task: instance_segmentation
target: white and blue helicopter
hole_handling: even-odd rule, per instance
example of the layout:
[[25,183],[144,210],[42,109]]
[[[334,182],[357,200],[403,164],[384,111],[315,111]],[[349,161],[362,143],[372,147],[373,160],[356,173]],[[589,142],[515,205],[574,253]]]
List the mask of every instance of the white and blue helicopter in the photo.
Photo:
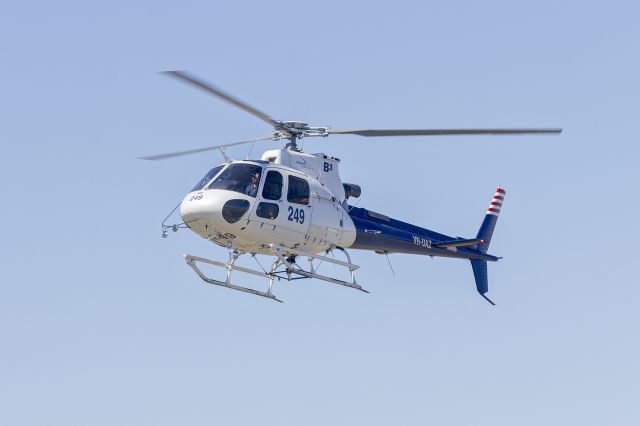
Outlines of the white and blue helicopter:
[[[501,259],[487,252],[506,191],[497,187],[478,232],[474,238],[455,238],[391,218],[383,214],[349,205],[349,198],[358,198],[362,192],[359,185],[342,182],[339,175],[340,159],[323,153],[309,154],[303,153],[297,142],[304,138],[337,135],[357,135],[367,137],[495,134],[499,135],[560,133],[562,129],[553,128],[533,129],[437,129],[335,130],[329,127],[313,127],[304,122],[276,120],[210,84],[183,71],[169,71],[165,74],[192,85],[236,106],[269,124],[274,129],[272,134],[255,139],[179,152],[142,157],[147,160],[158,160],[219,149],[226,162],[211,168],[177,207],[183,223],[171,225],[162,224],[162,236],[166,237],[169,229],[187,228],[206,239],[229,250],[229,258],[226,262],[189,255],[184,256],[188,265],[207,283],[280,301],[273,293],[273,281],[313,278],[367,292],[357,283],[354,273],[359,267],[352,262],[347,249],[369,250],[379,254],[400,253],[466,259],[471,262],[477,290],[488,302],[493,303],[486,295],[488,288],[487,263]],[[265,151],[259,160],[232,160],[225,153],[225,148],[264,140],[285,141],[283,148]],[[231,277],[235,271],[267,279],[268,289],[264,291],[234,284]],[[273,259],[269,269],[254,269],[238,265],[236,260],[244,254],[269,256]],[[351,279],[343,279],[318,273],[318,265],[323,262],[346,268]],[[226,269],[226,281],[209,278],[198,266],[199,262]],[[339,260],[329,254],[336,250],[343,253],[346,260]]]

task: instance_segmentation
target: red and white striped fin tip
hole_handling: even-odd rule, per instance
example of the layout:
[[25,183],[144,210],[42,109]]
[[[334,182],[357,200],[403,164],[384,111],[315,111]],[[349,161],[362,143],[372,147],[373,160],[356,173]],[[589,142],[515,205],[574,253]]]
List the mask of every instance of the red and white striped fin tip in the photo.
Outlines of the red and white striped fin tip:
[[498,216],[503,202],[506,192],[502,187],[498,186],[495,193],[493,198],[487,211],[487,214]]

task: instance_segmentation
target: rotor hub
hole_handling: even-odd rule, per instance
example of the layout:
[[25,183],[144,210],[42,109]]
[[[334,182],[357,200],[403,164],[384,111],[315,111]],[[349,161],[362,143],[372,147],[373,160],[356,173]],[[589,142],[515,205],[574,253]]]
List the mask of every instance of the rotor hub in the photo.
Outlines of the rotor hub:
[[307,130],[309,127],[308,123],[300,121],[285,121],[281,123],[286,129],[302,131]]

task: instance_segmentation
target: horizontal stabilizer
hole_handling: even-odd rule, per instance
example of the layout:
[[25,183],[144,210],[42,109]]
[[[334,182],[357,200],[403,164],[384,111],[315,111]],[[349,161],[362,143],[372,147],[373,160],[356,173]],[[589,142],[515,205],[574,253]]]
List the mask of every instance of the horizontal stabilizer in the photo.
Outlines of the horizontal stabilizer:
[[451,248],[462,247],[469,246],[477,244],[482,244],[484,241],[478,238],[472,239],[461,239],[445,241],[432,244],[433,247],[450,249]]

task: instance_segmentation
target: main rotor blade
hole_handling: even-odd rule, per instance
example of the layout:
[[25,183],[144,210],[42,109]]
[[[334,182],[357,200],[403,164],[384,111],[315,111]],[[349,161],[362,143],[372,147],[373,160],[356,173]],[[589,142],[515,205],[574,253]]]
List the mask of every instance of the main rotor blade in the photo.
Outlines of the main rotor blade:
[[139,157],[138,159],[147,160],[162,160],[175,157],[199,153],[219,149],[223,149],[227,147],[244,144],[252,143],[258,141],[270,140],[274,138],[272,135],[263,137],[250,140],[241,141],[227,144],[213,146],[195,149],[176,152],[155,155],[143,157]]
[[276,121],[266,114],[241,101],[217,88],[211,84],[197,78],[184,71],[164,71],[162,73],[175,78],[192,85],[218,97],[255,116],[273,126],[276,126]]
[[534,134],[561,133],[562,129],[558,128],[538,129],[532,129],[403,129],[378,129],[336,130],[328,129],[328,134],[351,134],[368,137],[399,136],[423,136],[446,135],[465,135],[488,134]]

